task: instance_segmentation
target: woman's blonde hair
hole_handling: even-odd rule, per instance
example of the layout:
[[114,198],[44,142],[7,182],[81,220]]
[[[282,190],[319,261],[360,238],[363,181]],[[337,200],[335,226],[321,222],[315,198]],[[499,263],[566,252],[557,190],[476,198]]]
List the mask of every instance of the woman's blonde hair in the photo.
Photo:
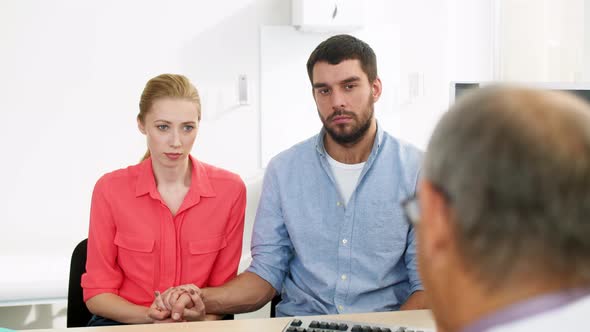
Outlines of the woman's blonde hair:
[[[200,98],[197,90],[186,76],[175,74],[162,74],[151,79],[147,82],[140,99],[139,106],[140,111],[136,118],[143,124],[146,116],[149,112],[154,102],[160,98],[180,98],[187,99],[194,102],[197,106],[199,122],[201,118],[201,109]],[[149,148],[141,160],[143,161],[150,157]]]

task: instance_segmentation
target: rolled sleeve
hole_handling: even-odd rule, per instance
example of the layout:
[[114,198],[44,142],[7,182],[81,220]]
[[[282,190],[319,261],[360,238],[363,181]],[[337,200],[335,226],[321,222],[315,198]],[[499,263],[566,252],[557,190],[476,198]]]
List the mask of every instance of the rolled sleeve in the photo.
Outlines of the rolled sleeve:
[[253,230],[251,249],[252,257],[252,262],[250,266],[247,270],[256,274],[271,284],[279,294],[281,292],[284,280],[289,268],[289,263],[293,254],[293,248],[284,220],[281,207],[281,201],[280,192],[278,189],[274,167],[272,161],[268,166],[263,182],[262,192]]
[[[423,289],[422,282],[420,278],[417,266],[417,259],[416,240],[415,227],[411,225],[408,231],[407,244],[405,253],[404,258],[408,275],[410,286],[410,294]],[[413,194],[416,194],[418,185],[421,175],[421,167],[417,167],[417,170],[414,178],[413,179]],[[415,162],[419,164],[422,159],[422,154],[417,151],[415,155]]]
[[236,276],[241,256],[244,224],[246,201],[246,189],[244,183],[240,181],[239,193],[232,207],[228,222],[228,233],[226,234],[227,246],[219,253],[211,273],[211,277],[208,283],[209,286],[219,286],[230,280]]
[[408,234],[408,238],[406,250],[404,258],[408,275],[410,286],[410,294],[416,291],[423,290],[423,286],[420,278],[417,266],[417,260],[416,249],[415,242],[416,244],[415,235],[415,228],[411,227]]
[[83,297],[85,301],[101,293],[113,293],[118,295],[119,289],[123,280],[123,275],[121,270],[117,263],[117,248],[114,241],[116,230],[110,207],[106,198],[106,193],[107,189],[102,177],[96,184],[93,193],[91,207],[89,232],[87,248],[87,254],[86,273],[83,274],[81,282],[83,289]]

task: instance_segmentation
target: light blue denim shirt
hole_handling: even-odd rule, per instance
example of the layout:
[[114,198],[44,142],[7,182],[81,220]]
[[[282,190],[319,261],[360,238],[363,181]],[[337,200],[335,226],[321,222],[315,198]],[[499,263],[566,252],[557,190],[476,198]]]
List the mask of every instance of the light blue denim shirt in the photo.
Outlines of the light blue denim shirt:
[[412,146],[402,143],[379,128],[372,149],[359,178],[358,184],[348,203],[344,205],[326,156],[323,140],[325,131],[275,156],[269,163],[265,174],[260,202],[253,231],[251,252],[253,260],[248,270],[255,273],[270,283],[283,297],[276,309],[278,316],[310,315],[397,310],[413,292],[422,289],[417,269],[414,229],[406,223],[400,202],[415,192],[423,153]]

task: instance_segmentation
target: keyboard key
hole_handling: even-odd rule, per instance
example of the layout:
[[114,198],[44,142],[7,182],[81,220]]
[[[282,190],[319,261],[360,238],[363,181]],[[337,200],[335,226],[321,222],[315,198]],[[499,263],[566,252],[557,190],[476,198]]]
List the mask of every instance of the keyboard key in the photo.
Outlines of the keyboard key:
[[302,321],[298,319],[294,319],[291,323],[291,327],[292,326],[298,327],[302,325]]

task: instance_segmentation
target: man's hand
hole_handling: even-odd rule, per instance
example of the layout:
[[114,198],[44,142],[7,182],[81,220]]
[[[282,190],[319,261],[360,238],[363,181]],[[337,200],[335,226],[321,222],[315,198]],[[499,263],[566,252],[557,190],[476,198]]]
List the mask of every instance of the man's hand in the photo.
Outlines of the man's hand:
[[415,291],[414,293],[409,296],[405,303],[401,306],[399,310],[412,310],[429,309],[426,296],[424,291]]

